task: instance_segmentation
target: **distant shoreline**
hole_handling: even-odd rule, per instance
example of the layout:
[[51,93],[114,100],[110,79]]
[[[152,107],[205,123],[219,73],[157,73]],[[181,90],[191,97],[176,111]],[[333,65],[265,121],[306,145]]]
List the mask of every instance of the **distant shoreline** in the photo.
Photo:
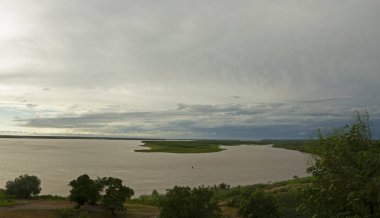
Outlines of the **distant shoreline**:
[[139,138],[119,137],[110,137],[90,136],[40,136],[20,135],[0,135],[0,139],[3,138],[13,138],[18,139],[16,138],[29,139],[85,139],[104,140],[164,140],[166,139],[152,138]]

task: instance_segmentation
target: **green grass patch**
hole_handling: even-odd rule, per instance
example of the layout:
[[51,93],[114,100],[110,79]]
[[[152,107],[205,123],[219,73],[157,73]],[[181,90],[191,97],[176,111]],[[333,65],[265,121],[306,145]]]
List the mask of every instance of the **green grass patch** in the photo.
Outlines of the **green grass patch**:
[[0,200],[0,207],[7,207],[16,205],[17,203],[16,201],[8,199],[4,200]]
[[240,145],[247,144],[264,144],[259,141],[249,141],[227,140],[229,141],[223,140],[196,140],[194,141],[141,141],[145,144],[141,145],[144,147],[148,147],[150,149],[139,149],[134,151],[139,152],[155,152],[178,153],[203,153],[218,152],[226,149],[220,148],[221,145],[230,146]]
[[263,140],[260,142],[268,144],[273,144],[273,147],[280,148],[282,148],[292,150],[296,150],[302,152],[313,154],[319,154],[321,149],[318,143],[318,140]]
[[18,203],[15,200],[7,198],[3,192],[0,192],[0,207],[6,207],[15,205]]
[[320,146],[318,146],[317,140],[269,140],[254,141],[225,140],[205,140],[183,141],[142,141],[143,145],[140,146],[148,148],[150,149],[139,149],[134,151],[139,152],[154,152],[177,153],[202,153],[219,152],[226,149],[220,148],[221,145],[228,146],[245,145],[264,145],[273,144],[273,147],[299,151],[312,154],[320,154]]

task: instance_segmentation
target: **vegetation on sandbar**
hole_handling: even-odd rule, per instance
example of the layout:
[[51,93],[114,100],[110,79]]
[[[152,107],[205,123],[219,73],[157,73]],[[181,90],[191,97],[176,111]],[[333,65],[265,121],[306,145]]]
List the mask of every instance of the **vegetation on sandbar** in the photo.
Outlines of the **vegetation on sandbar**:
[[250,141],[228,140],[197,140],[193,141],[142,141],[143,145],[140,146],[151,148],[149,149],[139,149],[134,151],[139,152],[155,152],[178,153],[203,153],[218,152],[226,149],[220,148],[221,145],[227,146],[233,146],[246,144],[249,145],[253,145],[264,144],[259,141]]

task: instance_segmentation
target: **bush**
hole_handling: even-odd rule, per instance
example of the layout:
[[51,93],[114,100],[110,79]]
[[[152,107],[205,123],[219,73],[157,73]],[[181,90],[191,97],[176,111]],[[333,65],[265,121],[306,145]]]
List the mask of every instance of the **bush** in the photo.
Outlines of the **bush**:
[[247,193],[245,197],[244,197],[238,212],[241,215],[248,218],[263,218],[261,217],[270,218],[276,218],[280,217],[279,215],[279,211],[275,201],[275,198],[271,195],[262,191],[258,191],[251,193]]
[[122,184],[122,180],[118,179],[119,178],[107,177],[109,178],[104,178],[101,180],[103,185],[105,194],[102,197],[101,203],[103,207],[107,208],[106,209],[111,211],[114,216],[116,211],[121,211],[125,212],[126,211],[126,207],[124,207],[124,205],[125,201],[131,197],[134,193],[134,192],[131,188],[127,187]]
[[72,188],[70,191],[70,195],[69,196],[70,200],[77,203],[77,208],[78,208],[85,204],[85,203],[94,204],[100,199],[100,192],[102,189],[102,185],[100,182],[92,180],[87,174],[86,174],[79,176],[76,180],[72,180],[69,184]]
[[165,195],[160,194],[155,190],[154,189],[150,195],[140,195],[138,198],[132,199],[129,201],[127,202],[132,203],[148,205],[158,206],[164,196]]
[[13,196],[17,198],[29,198],[34,195],[38,195],[39,194],[41,190],[40,186],[41,182],[39,178],[35,176],[30,176],[26,174],[25,175],[21,175],[13,181],[8,181],[6,184],[6,189],[5,191],[6,195]]
[[175,186],[173,189],[169,190],[165,196],[161,201],[159,205],[160,209],[160,218],[193,218],[195,217],[200,218],[212,218],[221,217],[221,211],[216,200],[213,199],[213,192],[203,187],[196,188],[182,187]]

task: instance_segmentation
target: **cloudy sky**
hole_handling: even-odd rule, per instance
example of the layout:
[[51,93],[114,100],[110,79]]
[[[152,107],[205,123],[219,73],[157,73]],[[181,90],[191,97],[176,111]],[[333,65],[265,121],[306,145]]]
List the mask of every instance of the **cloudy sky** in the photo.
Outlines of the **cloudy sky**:
[[133,1],[127,0],[0,0],[0,134],[87,135],[175,138],[233,138],[248,139],[271,138],[309,138],[316,128],[331,128],[349,122],[355,110],[368,109],[376,131],[380,133],[380,0],[144,0]]

